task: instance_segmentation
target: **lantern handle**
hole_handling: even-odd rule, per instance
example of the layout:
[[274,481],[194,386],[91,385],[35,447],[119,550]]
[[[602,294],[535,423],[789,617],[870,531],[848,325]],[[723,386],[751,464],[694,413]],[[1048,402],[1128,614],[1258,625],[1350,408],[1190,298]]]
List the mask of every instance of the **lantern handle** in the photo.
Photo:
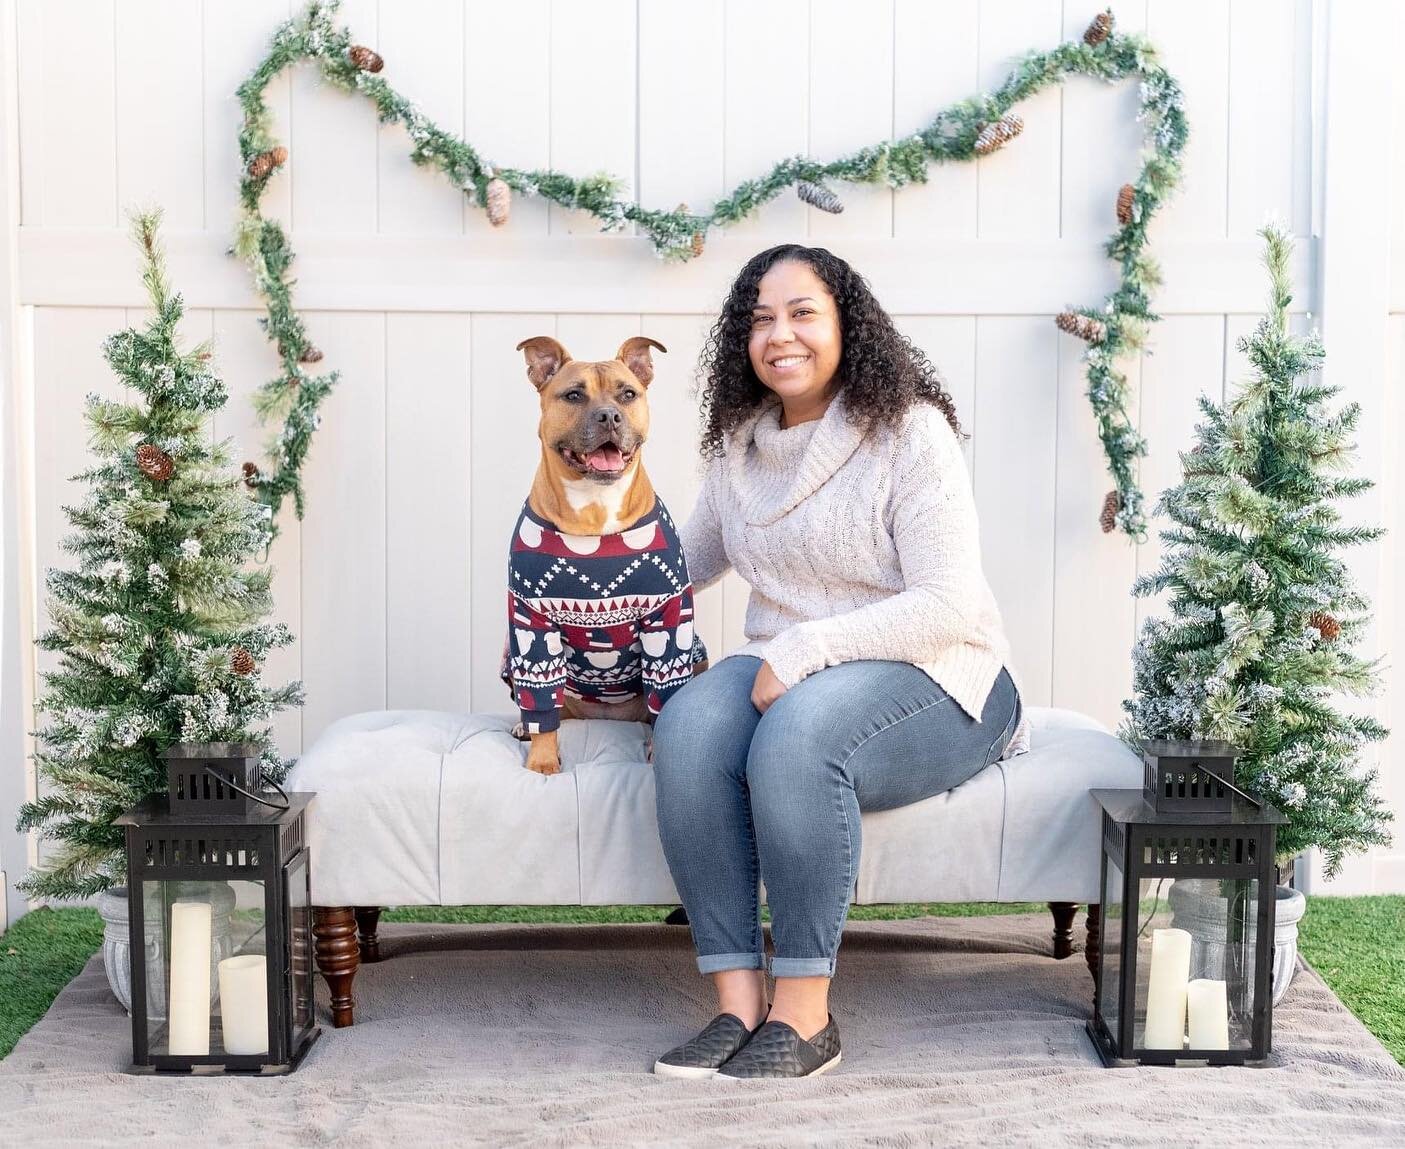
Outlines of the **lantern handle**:
[[1251,803],[1256,807],[1262,809],[1263,805],[1262,801],[1240,789],[1231,782],[1224,778],[1216,775],[1216,779],[1219,783],[1228,787],[1243,798]]
[[279,784],[265,774],[260,773],[263,780],[273,787],[283,798],[283,804],[271,802],[254,793],[244,789],[225,776],[213,770],[207,765],[204,771],[229,788],[259,803],[279,811],[285,811],[291,808],[291,801],[288,795]]

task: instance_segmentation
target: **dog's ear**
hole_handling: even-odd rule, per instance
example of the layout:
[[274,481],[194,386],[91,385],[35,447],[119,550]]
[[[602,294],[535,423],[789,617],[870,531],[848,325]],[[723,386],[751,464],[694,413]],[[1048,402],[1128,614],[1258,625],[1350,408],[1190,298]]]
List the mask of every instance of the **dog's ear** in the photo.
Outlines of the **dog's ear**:
[[523,341],[517,345],[516,350],[523,351],[526,360],[528,377],[539,392],[563,366],[571,361],[571,357],[564,347],[554,338],[547,336],[536,336]]
[[650,351],[651,347],[665,353],[667,349],[661,343],[648,337],[636,336],[626,340],[617,351],[616,359],[620,361],[646,386],[650,384],[654,376],[654,371]]

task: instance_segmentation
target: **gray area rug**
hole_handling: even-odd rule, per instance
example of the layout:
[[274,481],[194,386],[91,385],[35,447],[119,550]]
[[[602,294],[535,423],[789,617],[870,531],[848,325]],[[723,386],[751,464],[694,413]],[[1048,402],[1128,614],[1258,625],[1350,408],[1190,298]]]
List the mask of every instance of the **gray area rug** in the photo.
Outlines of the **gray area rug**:
[[658,1080],[649,1071],[654,1056],[700,1028],[712,1011],[684,929],[665,926],[382,926],[384,961],[357,974],[357,1025],[324,1033],[299,1072],[280,1079],[157,1079],[123,1074],[130,1051],[128,1021],[110,994],[96,957],[0,1066],[0,1144],[18,1146],[162,1143],[216,1146],[441,1144],[526,1145],[1291,1145],[1405,1145],[1405,1073],[1309,968],[1301,968],[1275,1019],[1275,1066],[1261,1069],[1102,1069],[1084,1031],[1093,984],[1081,954],[1061,962],[1050,958],[1051,917],[1043,915],[852,924],[847,930],[832,1001],[844,1042],[844,1061],[833,1074],[807,1081],[752,1084]]

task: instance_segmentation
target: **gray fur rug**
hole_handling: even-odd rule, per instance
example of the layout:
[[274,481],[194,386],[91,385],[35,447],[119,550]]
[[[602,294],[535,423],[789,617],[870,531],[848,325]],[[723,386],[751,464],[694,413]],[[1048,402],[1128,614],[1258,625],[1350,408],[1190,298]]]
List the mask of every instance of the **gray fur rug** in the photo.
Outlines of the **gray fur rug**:
[[832,997],[843,1040],[844,1062],[830,1075],[802,1082],[734,1083],[663,1080],[648,1072],[654,1057],[705,1023],[711,1008],[684,929],[666,926],[382,926],[384,961],[357,974],[357,1025],[325,1032],[295,1075],[271,1079],[135,1077],[122,1073],[130,1053],[128,1019],[112,997],[96,957],[0,1066],[0,1144],[13,1146],[191,1144],[211,1146],[558,1145],[1005,1145],[1192,1146],[1405,1144],[1405,1072],[1306,966],[1275,1015],[1275,1065],[1259,1069],[1103,1069],[1084,1031],[1093,984],[1081,954],[1060,962],[1049,957],[1051,920],[1047,915],[850,924]]

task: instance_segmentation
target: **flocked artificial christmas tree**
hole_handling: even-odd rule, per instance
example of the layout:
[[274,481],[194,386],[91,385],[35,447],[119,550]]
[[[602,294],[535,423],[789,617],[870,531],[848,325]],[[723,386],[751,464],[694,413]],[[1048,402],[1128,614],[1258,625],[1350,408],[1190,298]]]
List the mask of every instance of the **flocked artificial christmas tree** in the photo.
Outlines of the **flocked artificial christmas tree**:
[[1390,815],[1376,789],[1376,772],[1362,768],[1362,747],[1388,734],[1373,718],[1346,713],[1332,703],[1335,694],[1369,695],[1376,684],[1375,664],[1363,661],[1351,648],[1369,619],[1369,603],[1355,587],[1339,551],[1380,537],[1380,527],[1344,525],[1333,502],[1371,488],[1371,480],[1347,475],[1360,408],[1353,402],[1332,415],[1325,404],[1341,388],[1325,385],[1316,374],[1325,353],[1318,335],[1294,336],[1288,330],[1290,237],[1276,225],[1263,228],[1271,287],[1270,311],[1239,347],[1249,356],[1253,373],[1222,408],[1200,397],[1205,422],[1197,426],[1195,448],[1182,454],[1183,482],[1163,494],[1157,510],[1172,519],[1160,570],[1136,580],[1135,595],[1170,591],[1170,617],[1147,620],[1134,652],[1136,697],[1122,704],[1129,715],[1122,732],[1127,739],[1223,738],[1243,749],[1235,782],[1265,796],[1290,817],[1278,836],[1280,858],[1320,846],[1330,877],[1346,855],[1386,841]]
[[[302,702],[300,682],[269,690],[260,683],[259,668],[267,652],[294,639],[287,626],[262,622],[270,609],[272,568],[242,569],[271,536],[270,507],[249,498],[224,442],[210,446],[206,420],[227,399],[224,384],[210,371],[208,344],[182,353],[175,342],[184,302],[169,291],[157,235],[159,213],[146,213],[133,218],[154,316],[143,330],[127,329],[104,341],[105,360],[142,401],[129,403],[88,396],[85,414],[98,464],[76,477],[91,486],[80,505],[63,508],[75,531],[61,544],[79,560],[77,570],[50,570],[46,581],[52,626],[36,642],[59,655],[59,667],[47,673],[36,709],[50,718],[38,735],[39,798],[21,808],[20,827],[38,829],[55,842],[44,863],[19,884],[32,895],[64,898],[89,896],[124,881],[122,833],[111,820],[143,797],[166,788],[160,751],[177,742],[254,741],[269,746],[269,730],[255,727],[279,709]],[[261,754],[264,771],[280,781],[289,766],[270,747]]]

